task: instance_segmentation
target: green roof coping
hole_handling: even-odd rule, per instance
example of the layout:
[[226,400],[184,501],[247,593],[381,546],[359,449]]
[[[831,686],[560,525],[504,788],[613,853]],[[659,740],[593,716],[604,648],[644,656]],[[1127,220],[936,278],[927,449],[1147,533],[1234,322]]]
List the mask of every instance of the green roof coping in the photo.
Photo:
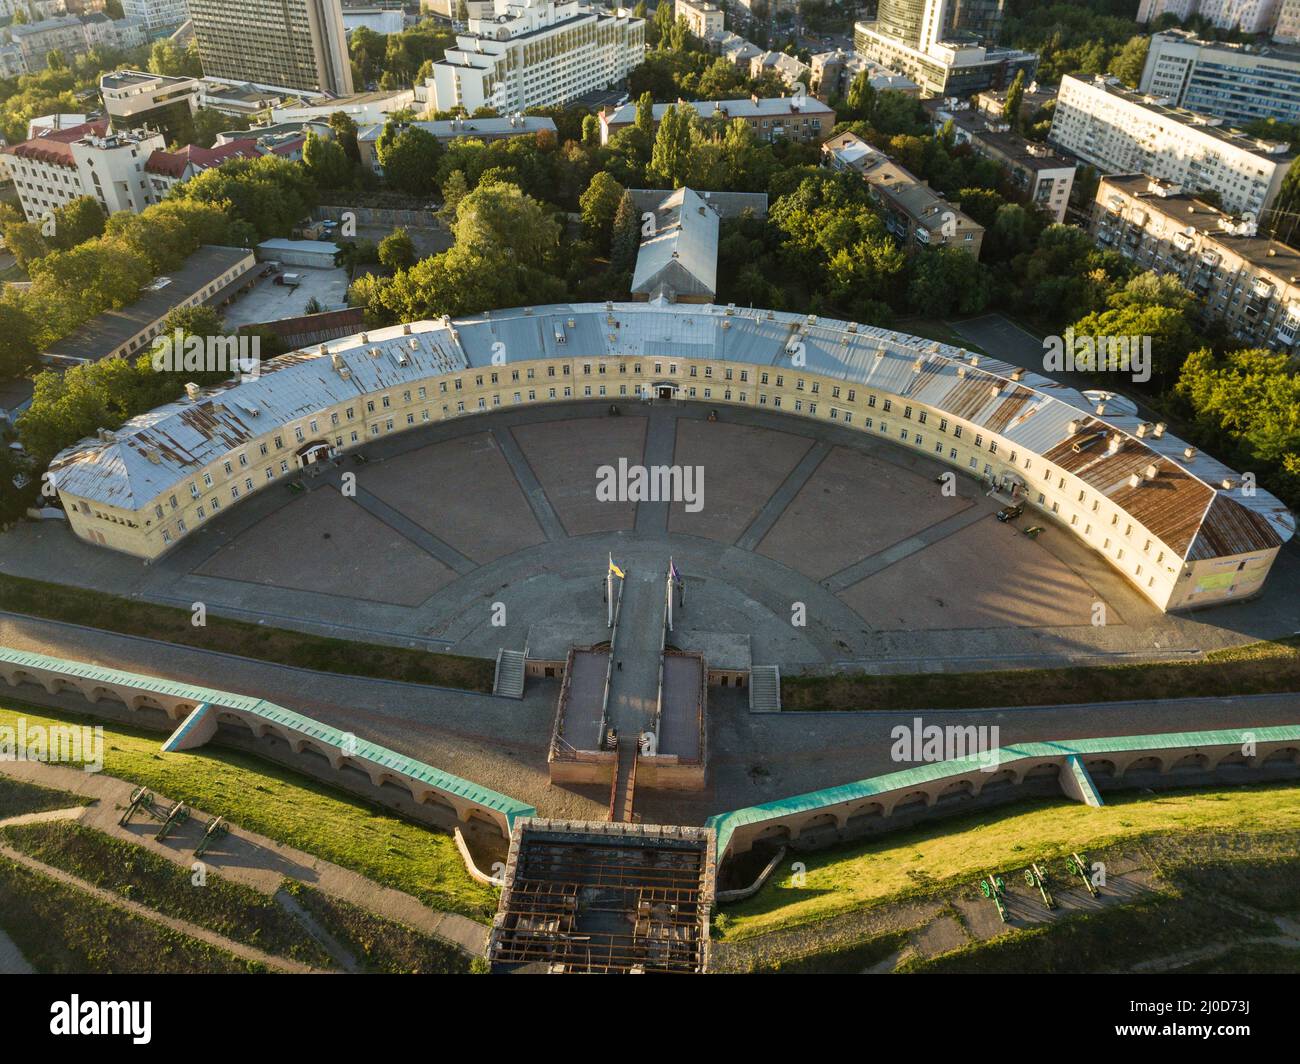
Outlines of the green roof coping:
[[1242,745],[1248,733],[1255,742],[1300,741],[1300,725],[1258,727],[1025,743],[960,758],[930,763],[858,781],[711,816],[705,822],[718,833],[717,854],[723,856],[736,827],[757,823],[794,813],[810,811],[960,775],[990,763],[997,768],[1026,758],[1117,753],[1135,750]]
[[536,808],[510,797],[310,718],[264,699],[94,665],[0,646],[0,661],[63,673],[84,679],[134,688],[243,712],[274,722],[338,748],[348,747],[349,755],[376,762],[417,780],[503,814],[511,827],[517,817],[536,815]]

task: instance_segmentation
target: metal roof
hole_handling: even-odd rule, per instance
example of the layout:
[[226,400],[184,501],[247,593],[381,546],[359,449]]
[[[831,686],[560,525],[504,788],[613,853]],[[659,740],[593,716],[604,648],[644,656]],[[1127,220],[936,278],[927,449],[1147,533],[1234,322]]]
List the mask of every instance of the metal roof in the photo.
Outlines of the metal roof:
[[[138,510],[251,440],[343,401],[464,369],[556,358],[699,358],[797,372],[791,357],[797,343],[805,371],[913,400],[1000,436],[1025,453],[1039,455],[1082,477],[1113,504],[1131,513],[1181,556],[1194,559],[1275,547],[1292,537],[1296,519],[1280,500],[1260,489],[1249,496],[1222,483],[1240,483],[1240,475],[1167,433],[1157,436],[1135,415],[1096,413],[1093,403],[1078,391],[1038,374],[952,346],[877,327],[777,311],[727,308],[708,304],[606,303],[510,308],[461,319],[426,321],[361,334],[268,361],[256,379],[205,389],[196,401],[180,400],[130,420],[107,439],[86,439],[58,454],[50,466],[58,489],[74,496]],[[1086,432],[1107,432],[1105,445],[1075,453],[1073,443]],[[332,363],[350,371],[346,380]]]
[[761,823],[794,813],[809,812],[910,787],[929,784],[993,765],[992,771],[1026,758],[1109,754],[1141,750],[1188,749],[1229,746],[1239,747],[1249,740],[1255,743],[1290,742],[1300,740],[1300,726],[1285,725],[1248,728],[1024,743],[964,757],[919,765],[908,769],[712,816],[705,823],[718,832],[717,853],[723,855],[735,830],[742,825]]
[[691,189],[683,187],[665,195],[653,209],[656,228],[654,234],[643,240],[638,251],[631,289],[636,294],[651,294],[663,286],[678,296],[713,296],[716,292],[716,265],[718,249],[719,217],[707,201]]
[[158,277],[143,289],[135,301],[122,307],[102,312],[47,348],[46,354],[60,358],[96,361],[112,353],[143,331],[166,317],[172,310],[216,283],[228,272],[253,255],[250,249],[204,244],[193,252],[180,268],[165,275],[166,284]]

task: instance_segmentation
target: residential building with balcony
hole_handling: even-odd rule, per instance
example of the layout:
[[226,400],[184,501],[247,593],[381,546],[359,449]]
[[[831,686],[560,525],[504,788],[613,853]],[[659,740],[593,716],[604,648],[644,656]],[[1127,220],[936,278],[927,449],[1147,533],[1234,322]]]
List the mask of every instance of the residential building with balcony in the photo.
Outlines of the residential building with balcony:
[[1083,78],[1067,75],[1062,79],[1049,139],[1054,146],[1096,167],[1103,174],[1145,173],[1174,183],[1192,193],[1216,192],[1225,210],[1259,216],[1274,203],[1294,156],[1287,144],[1253,138],[1224,125],[1221,120],[1172,106],[1167,98],[1134,92],[1110,77]]
[[707,38],[710,34],[722,32],[724,27],[724,12],[718,5],[704,0],[674,0],[674,12],[676,18],[686,20],[690,32],[700,39]]
[[996,163],[1004,170],[1010,184],[1020,195],[1025,203],[1041,210],[1056,223],[1064,221],[1077,168],[1075,163],[1062,157],[1046,145],[1033,142],[1011,131],[1010,124],[1003,119],[990,117],[964,104],[931,101],[926,104],[937,130],[952,121],[955,144],[969,144],[975,153]]
[[846,132],[828,139],[822,147],[824,161],[833,169],[859,174],[868,184],[872,200],[881,208],[886,227],[908,254],[927,247],[954,246],[978,259],[985,231],[983,227],[918,178],[851,132]]
[[1259,235],[1254,222],[1225,213],[1179,189],[1177,185],[1140,174],[1109,176],[1099,182],[1090,228],[1099,245],[1119,252],[1145,269],[1177,277],[1196,299],[1201,320],[1222,322],[1235,338],[1249,345],[1296,352],[1300,341],[1300,250]]

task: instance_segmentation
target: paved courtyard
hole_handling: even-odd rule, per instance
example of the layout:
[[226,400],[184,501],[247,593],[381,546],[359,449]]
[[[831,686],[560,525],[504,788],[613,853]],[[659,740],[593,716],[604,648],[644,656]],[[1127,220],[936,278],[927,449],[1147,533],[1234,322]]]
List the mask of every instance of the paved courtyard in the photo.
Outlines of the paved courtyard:
[[[946,468],[928,456],[867,433],[758,411],[728,410],[714,423],[702,406],[623,403],[616,418],[604,403],[561,403],[433,424],[367,443],[364,464],[348,458],[303,479],[299,492],[279,484],[224,510],[171,554],[149,565],[84,544],[55,524],[22,524],[0,539],[0,570],[175,605],[203,601],[211,613],[331,635],[493,657],[501,647],[562,657],[566,646],[606,639],[601,589],[609,555],[630,574],[663,573],[671,556],[685,580],[685,603],[677,619],[676,645],[708,654],[715,665],[777,664],[784,669],[963,670],[1039,664],[1196,658],[1206,650],[1300,630],[1295,551],[1283,551],[1265,596],[1256,602],[1184,616],[1161,615],[1101,558],[1052,522],[1037,541],[993,520],[997,505],[972,478],[958,477],[956,495],[944,495],[934,478]],[[700,466],[704,475],[703,509],[692,514],[681,504],[597,500],[596,469],[620,460]]]

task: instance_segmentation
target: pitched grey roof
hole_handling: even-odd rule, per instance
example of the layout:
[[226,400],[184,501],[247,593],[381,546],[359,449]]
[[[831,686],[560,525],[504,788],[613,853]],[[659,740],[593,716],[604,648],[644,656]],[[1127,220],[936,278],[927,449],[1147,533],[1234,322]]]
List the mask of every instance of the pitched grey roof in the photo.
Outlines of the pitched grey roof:
[[678,296],[713,296],[716,291],[716,263],[718,248],[719,217],[712,207],[694,190],[683,187],[663,196],[656,205],[642,208],[655,214],[656,229],[654,235],[643,240],[637,257],[631,289],[633,293],[650,295],[665,286]]

